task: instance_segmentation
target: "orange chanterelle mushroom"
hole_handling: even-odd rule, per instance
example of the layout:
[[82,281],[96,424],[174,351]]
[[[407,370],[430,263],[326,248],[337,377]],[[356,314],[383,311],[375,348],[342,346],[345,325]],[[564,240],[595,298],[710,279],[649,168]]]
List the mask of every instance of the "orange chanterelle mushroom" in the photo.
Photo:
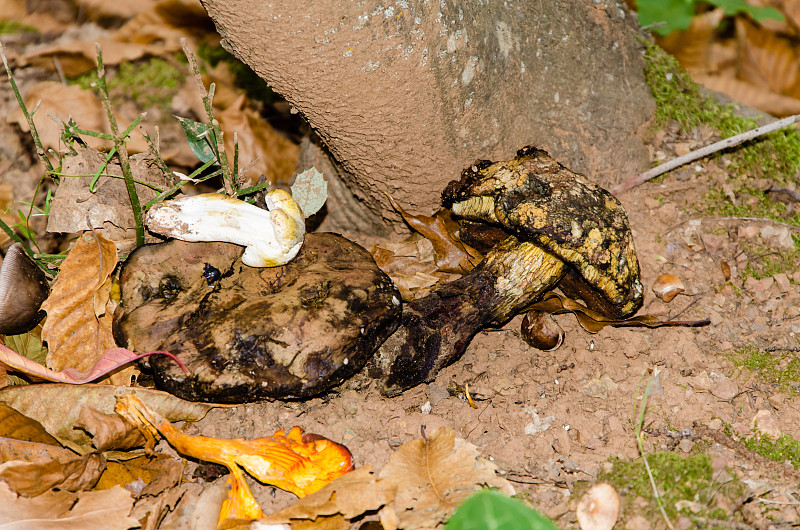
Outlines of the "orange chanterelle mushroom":
[[303,434],[300,427],[294,426],[287,435],[282,429],[271,436],[252,440],[238,439],[220,439],[208,437],[186,435],[144,404],[134,393],[129,392],[117,397],[116,412],[140,429],[148,440],[148,448],[153,448],[159,433],[180,453],[195,458],[224,465],[231,471],[229,498],[223,504],[218,523],[231,519],[252,519],[262,517],[263,513],[252,495],[239,466],[263,483],[273,485],[302,497],[320,489],[333,480],[353,469],[351,454],[347,448],[321,436],[313,434]]

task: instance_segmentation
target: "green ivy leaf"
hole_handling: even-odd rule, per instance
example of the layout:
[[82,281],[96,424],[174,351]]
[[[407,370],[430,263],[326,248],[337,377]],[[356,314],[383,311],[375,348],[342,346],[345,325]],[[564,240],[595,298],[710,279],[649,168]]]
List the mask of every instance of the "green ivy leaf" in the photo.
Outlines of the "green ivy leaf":
[[183,117],[175,116],[184,130],[190,147],[192,151],[199,160],[204,163],[214,160],[216,156],[211,148],[211,143],[213,141],[213,131],[212,127],[204,123],[194,121]]
[[494,490],[482,490],[469,498],[456,510],[445,526],[446,530],[558,530],[557,526],[547,518],[525,505]]
[[694,15],[695,0],[638,0],[637,5],[637,9],[641,26],[653,26],[652,31],[661,35],[666,35],[676,30],[682,30],[688,28]]
[[327,198],[327,183],[324,179],[322,174],[313,167],[296,176],[295,183],[291,186],[292,196],[302,210],[305,217],[309,217],[321,209]]

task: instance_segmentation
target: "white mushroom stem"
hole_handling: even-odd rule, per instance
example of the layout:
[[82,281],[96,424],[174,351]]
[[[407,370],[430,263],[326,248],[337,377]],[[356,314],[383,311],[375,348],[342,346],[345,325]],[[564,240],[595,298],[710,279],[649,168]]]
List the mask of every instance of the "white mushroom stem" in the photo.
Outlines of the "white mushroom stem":
[[295,257],[299,251],[305,235],[305,226],[302,210],[288,192],[277,188],[266,195],[268,211],[234,198],[214,193],[184,197],[157,204],[148,211],[145,220],[148,229],[155,233],[189,242],[228,242],[247,247],[241,259],[244,264],[253,267],[273,267],[285,264]]

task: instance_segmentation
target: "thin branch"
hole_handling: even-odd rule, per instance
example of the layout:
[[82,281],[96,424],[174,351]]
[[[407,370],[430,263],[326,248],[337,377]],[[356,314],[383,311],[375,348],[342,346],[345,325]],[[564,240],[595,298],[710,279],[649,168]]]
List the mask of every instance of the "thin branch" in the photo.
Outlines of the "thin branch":
[[100,44],[96,42],[97,62],[97,87],[104,109],[105,109],[114,140],[115,147],[119,155],[120,163],[134,216],[136,235],[136,243],[137,247],[144,245],[144,228],[141,208],[130,166],[130,162],[126,145],[126,136],[120,135],[119,127],[115,116],[112,110],[106,82]]
[[33,115],[36,111],[38,107],[38,103],[32,112],[29,112],[21,95],[9,66],[2,43],[0,41],[0,55],[13,91],[16,97],[18,103],[28,123],[30,129],[30,133],[36,147],[37,154],[48,172],[53,172],[53,165],[47,156],[34,122]]
[[800,120],[800,115],[795,115],[720,141],[669,161],[636,176],[609,190],[613,195],[617,195],[633,187],[637,186],[673,169],[719,151],[733,147],[747,141],[789,126]]

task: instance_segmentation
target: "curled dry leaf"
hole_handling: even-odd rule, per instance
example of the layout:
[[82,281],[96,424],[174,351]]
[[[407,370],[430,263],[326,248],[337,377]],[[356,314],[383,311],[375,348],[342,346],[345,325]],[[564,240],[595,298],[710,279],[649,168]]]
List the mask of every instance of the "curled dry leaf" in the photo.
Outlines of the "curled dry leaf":
[[231,520],[245,520],[263,517],[262,513],[245,480],[239,465],[260,481],[294,493],[301,497],[317,491],[336,478],[352,470],[352,461],[350,453],[345,447],[317,435],[309,434],[303,435],[300,427],[295,427],[287,434],[282,430],[277,431],[273,436],[251,440],[236,439],[230,440],[188,435],[176,428],[168,421],[146,406],[135,394],[127,392],[117,397],[116,412],[138,427],[148,439],[148,447],[154,447],[156,438],[160,433],[180,454],[224,465],[232,472],[228,483],[231,489],[229,497],[223,504],[218,524]]
[[[97,482],[105,467],[106,459],[96,452],[81,456],[67,449],[40,443],[1,439],[4,461],[0,466],[0,481],[4,481],[17,494],[29,496],[39,495],[54,487],[68,491],[77,491],[91,489]],[[12,452],[16,454],[10,461],[8,457]]]
[[382,470],[380,477],[398,486],[393,507],[398,516],[401,528],[435,528],[449,517],[455,508],[471,494],[484,486],[495,487],[510,495],[515,493],[510,483],[496,474],[496,465],[480,457],[475,446],[455,436],[455,431],[445,427],[438,428],[426,439],[422,438],[413,440],[403,445],[390,457],[390,461]]
[[662,274],[657,278],[652,287],[652,289],[658,298],[667,303],[671,302],[676,296],[684,291],[684,285],[680,278],[671,274]]
[[56,492],[50,491],[38,497],[31,498],[19,497],[0,480],[0,504],[3,508],[0,512],[0,525],[4,528],[58,528],[120,530],[139,528],[139,521],[129,516],[133,502],[130,492],[120,487],[100,491],[73,493],[62,491]]
[[[40,443],[55,446],[60,446],[59,442],[47,432],[39,422],[26,416],[5,403],[0,403],[0,437],[4,437],[9,439]],[[4,457],[0,461],[9,459]]]
[[[48,343],[47,367],[55,371],[60,371],[69,368],[82,372],[92,369],[105,351],[116,347],[112,332],[112,315],[104,309],[110,297],[112,282],[111,275],[118,260],[116,245],[99,234],[85,233],[75,244],[62,263],[59,275],[53,285],[51,294],[41,307],[49,315],[42,329],[42,340]],[[129,384],[132,368],[111,376],[111,381],[120,384]]]
[[579,502],[576,511],[577,517],[581,530],[611,530],[614,526],[617,520],[619,514],[620,502],[619,497],[615,489],[610,485],[606,483],[600,483],[593,486],[585,493]]
[[[75,428],[84,408],[88,406],[101,414],[110,415],[114,413],[118,388],[108,385],[89,385],[77,386],[65,384],[46,384],[9,387],[0,391],[0,402],[4,402],[23,414],[41,423],[48,432],[64,445],[82,454],[95,450],[90,437],[85,430]],[[152,409],[171,421],[197,421],[203,418],[214,405],[184,401],[168,393],[152,389],[138,388],[124,388],[128,392],[133,392]],[[132,425],[129,429],[137,430]]]
[[541,311],[556,314],[573,313],[582,327],[590,333],[596,333],[607,326],[616,327],[645,327],[649,328],[670,327],[696,327],[705,326],[711,324],[708,319],[693,321],[660,321],[651,315],[642,315],[627,319],[619,320],[608,317],[589,309],[576,301],[553,292],[548,292],[541,301],[531,305],[526,309]]
[[339,477],[318,491],[300,499],[292,505],[265,518],[261,522],[274,524],[279,523],[289,523],[293,521],[314,521],[321,516],[329,516],[339,514],[346,519],[352,519],[370,511],[374,511],[393,501],[396,490],[396,485],[388,480],[377,478],[373,473],[371,467],[365,466]]

